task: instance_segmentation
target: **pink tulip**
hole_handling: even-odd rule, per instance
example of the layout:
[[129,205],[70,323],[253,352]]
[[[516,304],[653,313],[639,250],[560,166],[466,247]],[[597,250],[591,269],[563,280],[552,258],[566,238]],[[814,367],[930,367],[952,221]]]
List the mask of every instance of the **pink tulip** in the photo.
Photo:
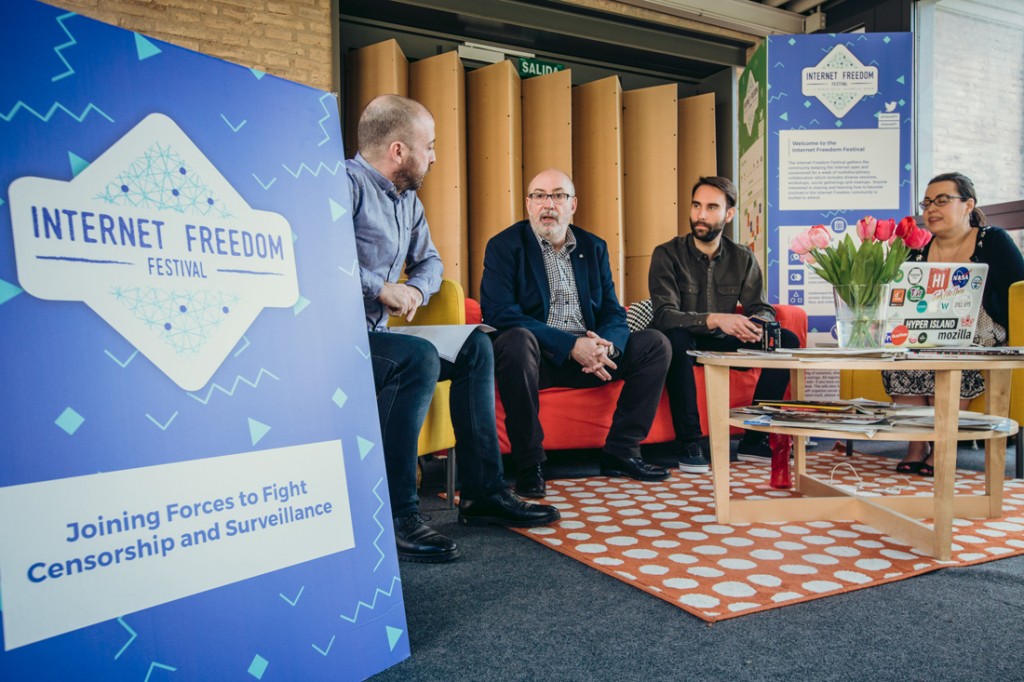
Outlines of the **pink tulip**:
[[790,250],[799,255],[803,255],[808,253],[812,247],[808,236],[808,232],[800,232],[791,239],[790,246]]
[[816,263],[816,259],[809,252],[800,256],[801,261],[806,264],[813,265]]
[[857,232],[858,236],[862,242],[875,241],[875,236],[876,219],[870,216],[867,216],[858,221],[857,226]]
[[810,227],[806,234],[811,244],[814,248],[821,249],[827,248],[830,244],[831,240],[831,236],[828,230],[822,225],[817,225]]
[[895,220],[891,219],[882,219],[877,221],[874,233],[875,240],[880,241],[888,241],[894,234],[896,227]]

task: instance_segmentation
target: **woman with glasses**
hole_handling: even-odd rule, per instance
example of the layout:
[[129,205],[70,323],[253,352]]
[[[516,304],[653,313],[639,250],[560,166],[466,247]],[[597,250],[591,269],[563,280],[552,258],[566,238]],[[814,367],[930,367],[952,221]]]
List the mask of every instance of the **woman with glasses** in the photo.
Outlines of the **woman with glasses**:
[[[973,262],[990,264],[982,299],[982,306],[973,342],[978,345],[989,346],[1006,345],[1007,335],[1009,289],[1014,282],[1024,279],[1024,260],[1019,249],[1004,229],[986,225],[986,217],[976,205],[977,199],[973,182],[961,173],[946,173],[934,177],[928,184],[924,200],[920,202],[924,225],[934,236],[922,250],[912,252],[907,260],[933,262]],[[917,405],[932,405],[934,398],[934,372],[927,370],[882,371],[883,383],[886,391],[898,403]],[[934,476],[934,467],[930,443],[918,441],[910,443],[906,455],[896,468],[897,472]],[[960,387],[961,409],[965,409],[970,400],[984,393],[984,378],[980,370],[964,370]]]

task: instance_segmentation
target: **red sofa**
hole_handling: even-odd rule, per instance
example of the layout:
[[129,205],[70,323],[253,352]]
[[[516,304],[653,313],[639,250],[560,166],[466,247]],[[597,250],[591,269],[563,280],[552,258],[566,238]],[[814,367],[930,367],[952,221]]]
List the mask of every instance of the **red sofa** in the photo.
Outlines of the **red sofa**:
[[[615,381],[600,387],[579,389],[567,388],[551,388],[540,391],[540,420],[545,433],[544,450],[599,448],[603,446],[622,385],[622,381]],[[731,370],[731,407],[750,405],[760,369],[753,369],[748,371]],[[675,439],[667,395],[663,390],[657,413],[645,443],[669,442]],[[808,322],[806,313],[802,308],[785,305],[775,305],[779,324],[797,334],[801,347],[806,345]],[[702,433],[707,433],[706,401],[703,369],[698,366],[695,370]],[[502,454],[509,454],[510,448],[505,426],[505,410],[496,394],[496,414],[498,435]],[[480,319],[479,303],[467,298],[467,323],[478,323]]]

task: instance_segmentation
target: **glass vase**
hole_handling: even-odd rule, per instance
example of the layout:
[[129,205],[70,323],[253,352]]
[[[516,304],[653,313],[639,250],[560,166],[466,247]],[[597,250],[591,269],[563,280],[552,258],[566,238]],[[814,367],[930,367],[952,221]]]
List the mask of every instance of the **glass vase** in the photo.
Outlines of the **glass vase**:
[[833,286],[836,312],[836,332],[839,348],[877,348],[883,345],[885,337],[890,284],[865,284],[863,285],[837,285]]

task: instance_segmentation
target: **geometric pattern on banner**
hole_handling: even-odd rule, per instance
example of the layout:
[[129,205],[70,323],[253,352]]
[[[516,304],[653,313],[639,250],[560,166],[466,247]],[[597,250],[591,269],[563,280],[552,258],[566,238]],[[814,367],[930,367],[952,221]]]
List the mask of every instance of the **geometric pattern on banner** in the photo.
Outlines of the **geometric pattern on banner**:
[[110,293],[128,308],[135,318],[143,322],[147,328],[158,332],[159,337],[180,355],[186,357],[194,356],[211,339],[213,334],[240,299],[237,293],[185,289],[179,290],[114,286]]
[[[892,582],[950,566],[965,566],[1024,553],[1024,480],[1005,480],[1003,514],[1001,519],[954,519],[951,562],[940,562],[865,524],[849,521],[778,522],[719,524],[716,520],[711,474],[689,474],[674,469],[668,481],[645,483],[623,478],[550,479],[545,503],[557,506],[562,520],[555,526],[516,530],[523,535],[711,622]],[[850,458],[832,453],[809,454],[807,472],[828,480],[835,469],[834,484],[856,486],[858,473],[863,480],[862,490],[907,495],[931,493],[932,480],[917,476],[904,477],[894,473],[895,459],[859,454]],[[731,462],[730,488],[733,499],[797,498],[798,493],[768,487],[768,464]],[[983,494],[984,472],[957,470],[956,494]]]
[[230,218],[231,214],[226,205],[216,197],[204,180],[172,146],[155,143],[118,174],[97,197],[111,204],[136,208],[171,210],[181,213],[211,215],[221,218]]

